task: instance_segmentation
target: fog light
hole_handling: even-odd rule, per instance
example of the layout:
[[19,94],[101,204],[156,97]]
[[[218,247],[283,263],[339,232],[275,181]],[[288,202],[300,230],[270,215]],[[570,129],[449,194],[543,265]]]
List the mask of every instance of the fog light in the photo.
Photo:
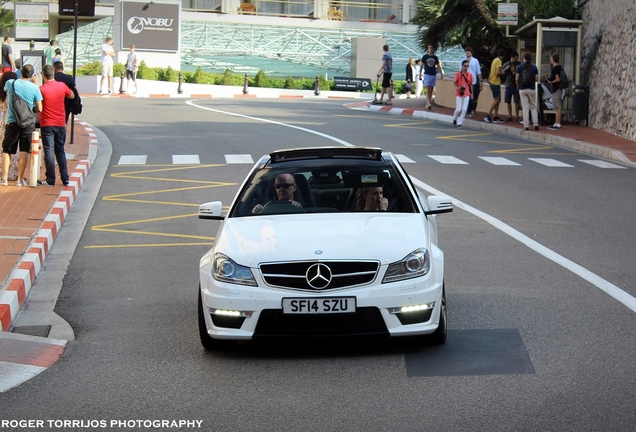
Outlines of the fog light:
[[388,309],[390,313],[394,314],[414,312],[417,312],[425,310],[433,309],[435,305],[435,302],[427,304],[413,305],[394,308],[390,308]]
[[238,317],[249,318],[251,317],[253,312],[251,311],[242,311],[230,310],[214,309],[210,309],[211,314],[216,315],[232,317]]

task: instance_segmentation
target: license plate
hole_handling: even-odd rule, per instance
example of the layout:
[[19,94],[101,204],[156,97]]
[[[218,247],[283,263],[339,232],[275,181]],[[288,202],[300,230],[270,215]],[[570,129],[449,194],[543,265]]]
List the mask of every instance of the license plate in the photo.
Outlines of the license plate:
[[356,297],[340,297],[338,298],[323,298],[319,299],[297,298],[285,298],[282,300],[283,314],[325,314],[348,313],[354,313],[356,310]]

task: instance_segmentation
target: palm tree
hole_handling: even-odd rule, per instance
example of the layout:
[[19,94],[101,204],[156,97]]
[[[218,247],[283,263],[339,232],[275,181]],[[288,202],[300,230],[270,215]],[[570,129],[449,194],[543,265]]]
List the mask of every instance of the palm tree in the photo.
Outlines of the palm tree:
[[[497,5],[501,0],[418,0],[418,11],[412,22],[420,27],[420,43],[424,50],[431,42],[434,46],[445,47],[452,47],[460,45],[464,48],[470,46],[475,57],[480,60],[484,74],[488,73],[489,67],[499,48],[504,48],[510,51],[515,47],[516,40],[505,36],[503,26],[499,26],[496,21]],[[555,16],[560,16],[571,19],[576,17],[576,8],[572,0],[517,0],[519,7],[519,28],[534,18],[551,18]]]
[[2,0],[0,3],[0,30],[5,29],[9,29],[13,28],[14,24],[14,15],[12,9],[6,9],[5,6],[8,3],[12,3],[12,0]]

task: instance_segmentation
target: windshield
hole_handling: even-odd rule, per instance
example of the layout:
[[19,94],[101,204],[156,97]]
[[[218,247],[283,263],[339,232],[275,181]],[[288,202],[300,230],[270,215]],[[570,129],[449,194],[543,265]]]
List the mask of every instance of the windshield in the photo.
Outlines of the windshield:
[[280,164],[270,164],[255,172],[245,185],[234,207],[230,213],[230,217],[238,217],[264,215],[298,213],[323,213],[369,211],[380,211],[410,213],[418,211],[412,197],[403,180],[393,167],[382,161],[336,160],[317,160]]

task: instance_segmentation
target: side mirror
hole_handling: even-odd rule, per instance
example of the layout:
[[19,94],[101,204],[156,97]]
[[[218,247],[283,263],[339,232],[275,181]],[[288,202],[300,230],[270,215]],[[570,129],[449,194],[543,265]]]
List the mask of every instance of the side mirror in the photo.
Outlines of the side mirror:
[[426,215],[439,214],[444,213],[448,213],[453,211],[453,207],[451,199],[449,197],[441,196],[428,196],[428,204],[429,210],[425,212]]
[[225,217],[221,215],[222,211],[222,201],[215,201],[213,202],[205,203],[199,206],[198,215],[199,219],[223,220]]

